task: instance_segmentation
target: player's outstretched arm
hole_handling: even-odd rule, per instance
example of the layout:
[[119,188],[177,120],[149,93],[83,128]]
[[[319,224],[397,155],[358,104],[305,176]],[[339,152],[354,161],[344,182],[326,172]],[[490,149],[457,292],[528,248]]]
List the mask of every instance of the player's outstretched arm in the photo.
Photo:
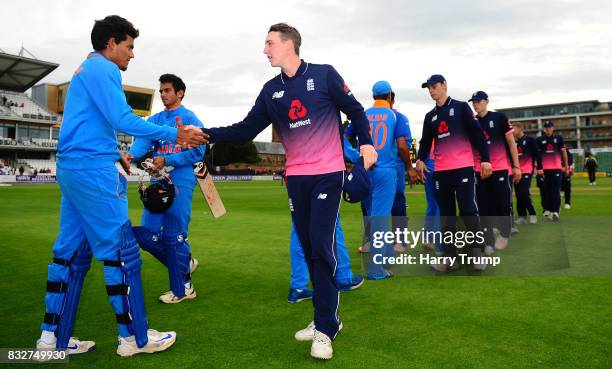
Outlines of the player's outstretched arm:
[[[197,162],[201,161],[205,153],[206,145],[199,145],[187,150],[182,151],[167,155],[164,156],[164,165],[176,167],[185,166],[190,166]],[[200,129],[204,127],[199,120],[195,120],[190,122],[192,126],[196,127]],[[177,126],[183,126],[182,121],[180,117],[176,117]]]
[[255,104],[247,115],[242,121],[226,127],[206,128],[201,129],[205,135],[206,142],[215,143],[242,143],[251,141],[263,130],[270,125],[271,121],[267,111],[262,90],[256,100]]
[[165,140],[176,139],[177,133],[175,128],[158,126],[147,122],[133,113],[132,109],[127,103],[126,98],[121,85],[121,76],[117,66],[101,63],[92,65],[92,68],[84,70],[72,78],[81,79],[83,84],[92,100],[99,110],[104,116],[106,120],[115,130],[140,138]]

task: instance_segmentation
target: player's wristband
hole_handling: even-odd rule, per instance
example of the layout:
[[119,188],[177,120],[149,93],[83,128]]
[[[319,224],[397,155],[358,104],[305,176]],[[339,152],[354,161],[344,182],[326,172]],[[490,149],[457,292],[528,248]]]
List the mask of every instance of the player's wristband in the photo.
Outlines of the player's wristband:
[[481,162],[481,166],[483,164],[487,164],[491,165],[491,163],[489,162]]

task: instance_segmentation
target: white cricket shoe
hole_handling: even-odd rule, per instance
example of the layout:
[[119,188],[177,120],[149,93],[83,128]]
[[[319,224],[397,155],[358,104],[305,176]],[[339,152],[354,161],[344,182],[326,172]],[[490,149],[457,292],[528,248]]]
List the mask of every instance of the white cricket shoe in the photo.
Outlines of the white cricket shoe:
[[549,210],[547,210],[543,212],[543,216],[546,218],[549,218],[549,220],[552,214]]
[[177,336],[175,331],[163,332],[159,332],[153,329],[148,329],[148,342],[144,347],[140,348],[138,347],[134,336],[127,338],[120,336],[116,353],[120,356],[125,357],[141,353],[153,353],[163,351],[165,350],[174,344]]
[[500,250],[505,249],[508,245],[508,238],[504,237],[500,235],[500,236],[497,237],[495,241],[495,248],[496,250]]
[[560,221],[559,220],[559,213],[557,212],[553,212],[550,219],[554,222]]
[[487,245],[484,249],[484,254],[487,256],[491,256],[495,251],[494,247]]
[[522,216],[521,216],[516,219],[515,224],[523,225],[521,224],[527,224],[527,221],[526,217]]
[[[305,328],[296,332],[294,336],[296,340],[301,341],[308,341],[313,340],[314,335],[316,330],[314,321],[311,321],[309,325]],[[343,326],[342,322],[340,322],[339,329],[338,331],[342,330]]]
[[333,350],[331,340],[328,336],[323,333],[316,330],[314,330],[314,335],[311,347],[311,356],[315,358],[319,359],[330,360],[333,356]]
[[[70,337],[66,350],[69,355],[73,355],[85,353],[89,352],[95,349],[96,345],[94,341],[82,341],[75,337]],[[36,348],[40,351],[51,350],[56,350],[56,342],[48,344],[39,339],[36,344]]]
[[537,215],[530,215],[529,220],[529,224],[537,224],[538,220]]
[[571,205],[566,203],[564,206],[565,209],[571,209]]
[[190,274],[194,273],[195,271],[198,267],[199,263],[197,259],[192,257],[190,260]]
[[195,289],[192,284],[192,287],[188,288],[189,287],[185,287],[185,296],[181,298],[177,297],[172,291],[169,291],[163,294],[159,297],[160,302],[168,304],[172,304],[179,303],[184,300],[188,299],[192,299],[196,298],[197,295]]

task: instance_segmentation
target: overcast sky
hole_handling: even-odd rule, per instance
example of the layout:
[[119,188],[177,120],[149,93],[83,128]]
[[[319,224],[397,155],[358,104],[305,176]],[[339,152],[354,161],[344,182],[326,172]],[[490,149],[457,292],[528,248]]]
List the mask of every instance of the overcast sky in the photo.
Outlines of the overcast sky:
[[[17,53],[22,44],[39,59],[59,63],[59,68],[45,78],[43,82],[58,83],[67,81],[91,48],[90,33],[93,21],[110,14],[118,14],[130,20],[141,31],[136,43],[135,58],[123,76],[123,83],[158,89],[157,77],[163,73],[175,73],[185,80],[188,87],[184,104],[195,112],[210,128],[240,121],[248,112],[263,84],[280,71],[270,66],[262,52],[267,31],[271,24],[285,21],[296,27],[302,35],[301,55],[307,62],[333,64],[366,109],[371,103],[371,86],[376,80],[387,79],[397,93],[397,108],[409,117],[414,136],[420,137],[422,118],[434,104],[420,85],[430,74],[441,73],[448,79],[450,96],[466,101],[473,91],[483,89],[490,95],[490,109],[593,99],[612,101],[612,26],[610,22],[612,7],[609,1],[480,1],[361,1],[214,1],[37,1],[0,1],[3,16],[0,37],[0,48],[9,53]],[[257,138],[268,142],[271,136],[269,128]],[[163,108],[156,95],[154,111]]]

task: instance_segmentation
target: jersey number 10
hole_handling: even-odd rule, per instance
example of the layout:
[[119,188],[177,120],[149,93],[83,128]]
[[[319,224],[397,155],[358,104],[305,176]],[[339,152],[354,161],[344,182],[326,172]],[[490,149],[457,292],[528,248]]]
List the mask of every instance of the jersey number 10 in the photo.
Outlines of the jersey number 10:
[[[387,138],[387,127],[384,121],[379,121],[381,122],[376,122],[370,123],[370,135],[372,138],[373,143],[376,150],[380,150],[385,146]],[[380,133],[382,129],[382,134]]]

